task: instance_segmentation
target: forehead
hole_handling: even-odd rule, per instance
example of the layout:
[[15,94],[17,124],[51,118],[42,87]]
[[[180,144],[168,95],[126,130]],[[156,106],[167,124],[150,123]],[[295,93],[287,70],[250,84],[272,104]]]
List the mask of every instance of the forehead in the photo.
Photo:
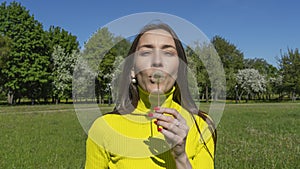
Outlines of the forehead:
[[149,40],[158,39],[166,41],[173,41],[173,43],[174,43],[172,35],[168,32],[162,29],[156,29],[154,30],[150,30],[146,32],[141,36],[140,41],[145,41]]

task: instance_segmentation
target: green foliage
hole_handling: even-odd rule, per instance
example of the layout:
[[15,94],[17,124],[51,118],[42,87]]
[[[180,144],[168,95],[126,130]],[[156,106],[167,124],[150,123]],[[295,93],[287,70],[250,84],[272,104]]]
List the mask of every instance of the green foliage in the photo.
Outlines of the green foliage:
[[7,67],[2,71],[5,80],[4,88],[10,91],[18,97],[25,96],[32,99],[39,97],[43,84],[47,83],[49,74],[47,67],[49,64],[49,58],[48,47],[45,40],[45,34],[40,23],[34,19],[34,16],[30,15],[28,10],[17,2],[13,2],[7,6],[3,2],[0,7],[1,11],[0,24],[0,33],[8,37],[12,40],[12,44],[10,56],[6,63]]
[[98,86],[95,86],[95,81],[96,73],[90,69],[90,68],[86,59],[81,56],[80,55],[74,68],[74,69],[72,85],[73,95],[73,99],[76,101],[83,99],[94,99],[95,97],[95,91],[94,89]]
[[233,44],[224,38],[220,36],[214,36],[212,40],[212,44],[213,44],[223,64],[224,69],[226,77],[226,82],[227,90],[226,92],[229,97],[233,97],[235,95],[234,90],[236,84],[236,80],[234,75],[238,72],[237,71],[244,68],[244,56],[242,52]]
[[[70,57],[77,57],[79,50],[79,44],[76,37],[59,26],[50,26],[48,30],[44,31],[41,23],[36,20],[29,12],[26,8],[19,3],[14,1],[8,5],[4,1],[0,6],[0,91],[5,95],[9,94],[8,100],[12,103],[24,97],[34,100],[53,98],[53,94],[62,97],[70,97],[71,93],[71,87],[70,80],[58,80],[59,82],[68,81],[64,87],[57,90],[57,86],[63,86],[62,84],[56,83],[59,76],[59,71],[62,71],[55,62],[64,62],[55,60],[52,56],[56,45],[59,45],[65,53],[61,55],[57,53],[54,55]],[[211,41],[216,51],[211,46],[197,42],[192,46],[186,48],[190,67],[194,76],[188,79],[195,78],[198,84],[190,84],[190,87],[199,90],[201,96],[205,95],[208,102],[208,98],[216,98],[222,95],[224,83],[220,83],[219,78],[223,73],[218,61],[213,59],[217,52],[220,58],[224,68],[226,79],[226,91],[228,98],[235,98],[235,87],[237,83],[236,75],[238,70],[247,69],[254,69],[258,70],[260,74],[264,76],[266,81],[266,90],[265,95],[277,94],[280,98],[287,94],[294,99],[300,94],[300,66],[299,51],[290,49],[278,59],[280,70],[269,64],[263,59],[258,58],[250,59],[244,59],[243,53],[233,44],[221,36],[215,36]],[[97,99],[107,97],[109,91],[108,85],[112,80],[116,78],[120,71],[118,67],[126,55],[130,46],[130,41],[122,37],[116,36],[110,32],[108,28],[101,28],[85,43],[81,61],[78,67],[81,70],[85,69],[85,73],[80,72],[88,76],[89,82],[94,84],[95,92]],[[92,84],[85,84],[83,80],[81,84],[86,86],[79,90],[80,92],[85,88],[90,88]],[[66,70],[69,78],[73,70]],[[221,89],[220,91],[214,91],[211,86]],[[94,95],[88,92],[85,96],[94,97]],[[76,55],[73,51],[77,51]]]
[[4,36],[0,35],[0,72],[2,68],[3,69],[4,66],[5,68],[6,63],[9,59],[9,57],[11,50],[11,39],[6,36]]
[[87,62],[89,69],[97,74],[95,81],[95,92],[98,103],[100,98],[104,98],[108,94],[110,90],[109,85],[112,81],[115,76],[117,76],[118,71],[117,70],[118,65],[115,63],[121,63],[122,58],[126,57],[130,46],[130,42],[122,37],[118,36],[114,36],[107,28],[102,28],[97,31],[89,40],[85,45],[85,49],[83,53],[83,57]]
[[49,30],[47,32],[46,31],[49,42],[50,49],[54,49],[55,46],[58,45],[62,48],[64,49],[66,54],[71,54],[74,50],[79,51],[79,44],[77,40],[77,37],[68,32],[62,28],[58,27],[50,26]]
[[244,58],[243,54],[235,45],[231,43],[227,40],[226,39],[219,36],[214,36],[212,40],[212,44],[213,44],[218,54],[222,61],[225,71],[228,72],[230,68],[231,69],[233,69],[236,73],[237,71],[237,70],[245,68],[243,62]]
[[271,77],[277,74],[278,74],[276,67],[275,67],[267,62],[265,59],[261,58],[256,58],[252,59],[244,59],[244,62],[245,68],[250,69],[254,69],[258,70],[260,74],[265,75],[267,77]]
[[99,92],[100,90],[100,96],[102,96],[102,97],[110,91],[109,86],[114,78],[114,77],[119,75],[120,71],[118,68],[119,65],[125,57],[126,57],[129,50],[130,44],[126,39],[122,39],[121,37],[117,37],[114,39],[115,45],[108,51],[100,62],[98,69],[98,80],[99,84],[97,84],[101,86]]
[[284,91],[288,92],[286,93],[291,93],[293,99],[295,98],[295,94],[299,94],[300,95],[300,55],[298,48],[297,48],[294,50],[290,49],[289,48],[287,53],[282,54],[280,60],[279,58],[280,65],[280,69],[283,79],[283,83]]
[[2,70],[6,69],[6,64],[9,59],[10,54],[11,50],[11,39],[6,36],[4,36],[0,35],[0,94],[3,90],[2,88],[5,82],[5,77],[2,73]]
[[222,63],[217,54],[214,48],[211,44],[205,44],[207,43],[200,44],[200,42],[195,42],[194,46],[192,47],[187,47],[186,52],[189,62],[189,67],[193,70],[197,80],[198,86],[201,90],[200,93],[204,94],[205,92],[207,102],[209,98],[208,93],[209,91],[212,98],[217,99],[222,95],[225,90],[226,83],[225,81],[224,70],[222,66]]
[[99,63],[107,53],[113,46],[114,44],[114,40],[113,42],[114,35],[110,32],[109,32],[108,28],[101,28],[89,39],[87,43],[85,43],[84,48],[83,56],[88,62],[88,64],[91,70],[95,72],[98,72]]
[[[9,102],[12,103],[21,98],[26,97],[34,100],[42,98],[47,99],[53,94],[52,89],[52,85],[53,79],[52,74],[54,66],[53,60],[51,57],[55,45],[60,45],[70,57],[73,51],[79,51],[79,44],[77,40],[77,37],[72,35],[65,30],[58,27],[51,26],[48,32],[44,31],[41,23],[35,20],[34,16],[30,14],[28,10],[18,2],[12,2],[7,6],[5,2],[0,5],[0,35],[10,40],[9,44],[9,54],[2,55],[2,53],[7,53],[5,49],[1,48],[1,56],[0,60],[1,70],[0,76],[1,80],[0,84],[2,89],[9,93]],[[1,36],[1,45],[3,40]]]
[[[208,74],[206,70],[202,60],[200,58],[199,54],[203,54],[199,52],[200,50],[201,52],[201,48],[200,46],[196,44],[196,46],[194,50],[192,47],[188,46],[185,51],[188,59],[188,64],[191,70],[195,76],[198,84],[199,90],[200,88],[200,93],[204,92],[204,90],[206,86],[210,86],[210,82],[208,76]],[[197,54],[195,49],[197,49]],[[203,56],[205,55],[201,55]]]

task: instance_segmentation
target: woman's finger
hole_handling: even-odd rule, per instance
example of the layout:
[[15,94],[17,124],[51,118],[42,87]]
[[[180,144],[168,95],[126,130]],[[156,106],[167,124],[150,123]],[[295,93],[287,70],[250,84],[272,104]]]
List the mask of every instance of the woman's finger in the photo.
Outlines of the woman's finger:
[[185,142],[186,136],[184,137],[179,136],[170,131],[165,129],[161,129],[160,132],[164,135],[166,139],[173,148],[176,145],[183,145]]
[[161,113],[161,114],[163,113],[168,114],[173,116],[174,118],[179,120],[179,122],[184,123],[186,123],[185,120],[181,115],[176,109],[161,107],[156,107],[155,110],[156,113]]
[[163,127],[163,129],[167,130],[171,132],[175,135],[178,135],[180,137],[185,137],[187,134],[186,130],[184,128],[183,129],[181,124],[179,124],[177,125],[173,123],[169,123],[164,121],[157,120],[159,121],[156,121],[156,125]]

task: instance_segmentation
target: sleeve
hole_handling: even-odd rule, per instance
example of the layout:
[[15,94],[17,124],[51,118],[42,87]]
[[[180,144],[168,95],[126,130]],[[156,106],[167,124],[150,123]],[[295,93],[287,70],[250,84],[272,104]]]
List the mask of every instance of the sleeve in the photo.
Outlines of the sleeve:
[[201,147],[199,147],[197,152],[191,161],[192,168],[195,169],[214,169],[214,157],[215,149],[214,142],[212,138],[210,138],[206,143],[206,148],[203,143]]
[[88,136],[86,143],[86,158],[85,169],[107,169],[110,167],[108,166],[109,160],[109,153],[102,147],[98,145],[89,137]]
[[193,168],[194,169],[214,169],[215,147],[215,143],[212,132],[208,129],[208,125],[202,118],[198,117],[197,122],[198,122],[202,137],[199,135],[199,131],[196,128],[196,126],[193,126],[194,141],[191,141],[194,146],[195,150],[194,155],[190,161]]

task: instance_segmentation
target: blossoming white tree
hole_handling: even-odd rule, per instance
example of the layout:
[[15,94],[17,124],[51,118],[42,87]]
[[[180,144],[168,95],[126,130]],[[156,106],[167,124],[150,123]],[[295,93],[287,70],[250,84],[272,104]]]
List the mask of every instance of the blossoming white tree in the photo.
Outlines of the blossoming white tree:
[[52,54],[53,64],[53,71],[52,73],[53,81],[52,83],[54,87],[53,90],[53,94],[55,95],[56,103],[57,104],[59,99],[62,97],[66,98],[67,101],[70,96],[71,98],[72,84],[72,76],[75,64],[78,58],[78,52],[74,51],[70,54],[65,53],[64,49],[59,46],[55,46]]
[[240,99],[243,94],[246,94],[248,100],[250,96],[250,94],[256,94],[261,93],[266,91],[266,81],[264,76],[259,74],[258,70],[254,69],[244,69],[242,70],[238,70],[238,72],[236,76],[237,80],[237,82],[241,90],[242,90],[239,96],[239,100]]

